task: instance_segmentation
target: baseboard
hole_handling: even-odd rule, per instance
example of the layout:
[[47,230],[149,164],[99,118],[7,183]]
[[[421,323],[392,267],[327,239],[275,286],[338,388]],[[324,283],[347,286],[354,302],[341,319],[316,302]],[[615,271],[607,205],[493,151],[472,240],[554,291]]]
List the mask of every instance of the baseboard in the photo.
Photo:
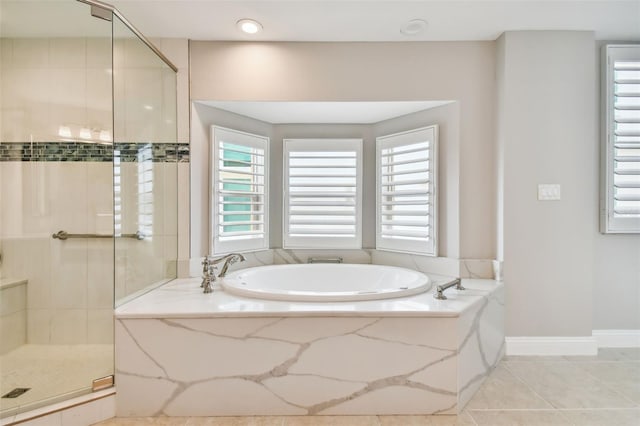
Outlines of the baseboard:
[[613,348],[640,347],[640,330],[593,330],[592,335],[597,340],[598,347]]
[[598,349],[598,345],[595,337],[591,336],[569,337],[558,337],[551,336],[547,337],[505,337],[506,347],[506,355],[516,356],[520,355],[535,356],[560,356],[589,355],[597,355]]

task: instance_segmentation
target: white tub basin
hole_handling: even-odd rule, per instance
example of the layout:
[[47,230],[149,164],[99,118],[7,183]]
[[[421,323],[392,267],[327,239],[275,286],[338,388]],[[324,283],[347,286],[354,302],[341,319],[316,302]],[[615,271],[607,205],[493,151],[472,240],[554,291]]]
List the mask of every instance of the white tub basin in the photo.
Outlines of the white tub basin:
[[294,265],[277,265],[249,268],[230,273],[222,279],[221,284],[224,290],[230,293],[242,296],[274,300],[309,301],[319,302],[324,301],[349,301],[382,299],[408,296],[428,291],[432,284],[427,276],[419,272],[403,268],[379,265],[359,264],[296,264]]

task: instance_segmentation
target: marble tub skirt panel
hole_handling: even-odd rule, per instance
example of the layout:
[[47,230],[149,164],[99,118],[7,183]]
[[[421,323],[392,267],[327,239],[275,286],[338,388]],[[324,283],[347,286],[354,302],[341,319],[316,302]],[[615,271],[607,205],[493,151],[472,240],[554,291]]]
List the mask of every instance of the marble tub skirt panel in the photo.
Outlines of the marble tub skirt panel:
[[117,417],[174,416],[301,415],[448,414],[457,414],[501,358],[503,350],[502,287],[485,297],[457,317],[303,317],[117,318],[116,323],[116,361]]

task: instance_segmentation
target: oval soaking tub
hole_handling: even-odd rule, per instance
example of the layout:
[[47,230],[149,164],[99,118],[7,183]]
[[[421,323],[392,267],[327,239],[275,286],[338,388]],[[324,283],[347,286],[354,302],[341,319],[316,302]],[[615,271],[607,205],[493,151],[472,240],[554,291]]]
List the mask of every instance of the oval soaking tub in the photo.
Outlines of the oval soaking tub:
[[431,286],[431,281],[427,276],[419,272],[399,267],[365,264],[295,264],[291,265],[276,265],[248,268],[227,274],[221,281],[222,288],[230,293],[242,296],[275,300],[306,301],[312,302],[373,300],[408,296],[428,291]]

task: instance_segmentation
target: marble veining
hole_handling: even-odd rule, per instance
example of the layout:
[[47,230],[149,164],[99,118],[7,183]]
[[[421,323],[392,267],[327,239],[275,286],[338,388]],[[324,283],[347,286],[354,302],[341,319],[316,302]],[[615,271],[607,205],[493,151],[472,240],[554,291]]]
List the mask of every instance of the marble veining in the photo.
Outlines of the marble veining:
[[[471,280],[468,292],[463,295],[452,291],[452,306],[464,307],[452,316],[411,316],[401,317],[387,316],[383,310],[358,316],[341,316],[339,306],[348,310],[362,302],[347,305],[331,304],[335,316],[318,316],[308,312],[288,315],[290,311],[269,311],[267,316],[164,316],[162,306],[154,318],[147,313],[137,316],[125,306],[118,309],[116,325],[116,380],[118,384],[118,416],[317,415],[406,414],[454,414],[460,411],[468,399],[501,358],[503,348],[497,337],[503,328],[499,322],[503,307],[500,303],[503,286]],[[263,305],[233,305],[245,314],[250,307],[263,313]],[[174,296],[181,292],[168,284]],[[227,300],[211,298],[219,303]],[[464,298],[467,304],[458,304]]]

